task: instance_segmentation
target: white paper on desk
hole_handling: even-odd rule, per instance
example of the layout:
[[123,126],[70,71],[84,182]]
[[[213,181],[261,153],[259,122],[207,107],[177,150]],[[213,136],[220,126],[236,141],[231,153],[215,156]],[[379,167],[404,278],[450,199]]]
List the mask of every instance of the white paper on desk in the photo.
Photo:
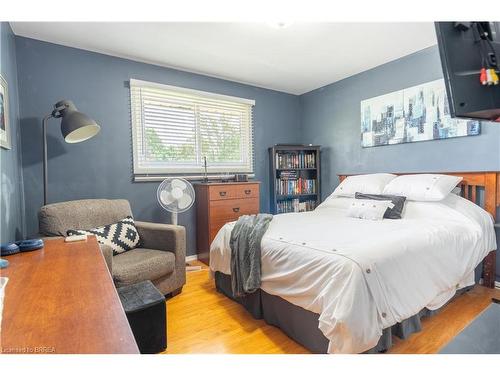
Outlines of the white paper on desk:
[[0,334],[1,332],[2,317],[3,311],[3,304],[5,293],[6,286],[8,282],[9,279],[6,277],[0,277]]

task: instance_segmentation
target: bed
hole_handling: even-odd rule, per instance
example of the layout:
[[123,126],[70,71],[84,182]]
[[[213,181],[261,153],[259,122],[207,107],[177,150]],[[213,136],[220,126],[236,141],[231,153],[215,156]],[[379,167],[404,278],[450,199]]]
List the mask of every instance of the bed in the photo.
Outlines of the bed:
[[[462,196],[450,194],[441,202],[407,202],[403,219],[376,222],[349,218],[345,215],[352,198],[329,197],[313,212],[276,215],[262,240],[262,284],[259,291],[241,298],[232,297],[230,282],[230,255],[229,238],[234,223],[227,223],[219,232],[211,245],[210,268],[214,275],[217,290],[241,303],[256,318],[264,318],[268,323],[279,327],[292,338],[313,352],[326,353],[355,353],[385,351],[391,346],[393,334],[403,338],[420,329],[420,318],[435,313],[457,294],[474,285],[474,269],[483,261],[482,283],[490,288],[494,286],[496,241],[493,224],[500,188],[497,183],[499,176],[498,172],[452,173],[463,178],[460,184]],[[479,200],[483,201],[484,210],[478,206]],[[347,176],[342,174],[341,181]]]

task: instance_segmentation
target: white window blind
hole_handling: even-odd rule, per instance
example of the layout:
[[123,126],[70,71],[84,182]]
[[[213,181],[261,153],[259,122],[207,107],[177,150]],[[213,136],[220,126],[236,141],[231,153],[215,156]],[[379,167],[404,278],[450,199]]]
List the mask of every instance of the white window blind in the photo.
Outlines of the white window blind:
[[253,173],[253,133],[252,110],[255,102],[251,100],[164,85],[131,79],[130,83],[133,144],[134,174],[138,175],[161,174],[199,174],[204,172],[203,157],[207,158],[208,170],[209,174],[226,173]]

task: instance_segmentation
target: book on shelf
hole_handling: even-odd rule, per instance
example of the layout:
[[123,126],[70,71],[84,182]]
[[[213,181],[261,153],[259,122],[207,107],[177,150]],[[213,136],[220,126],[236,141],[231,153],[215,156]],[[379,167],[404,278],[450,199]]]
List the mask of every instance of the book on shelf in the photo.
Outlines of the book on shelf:
[[293,199],[281,201],[277,203],[277,214],[283,213],[298,212],[304,212],[314,210],[316,206],[317,202],[316,200],[311,200],[301,201],[297,198]]
[[304,179],[300,177],[295,176],[294,178],[284,178],[282,173],[281,177],[276,180],[276,185],[277,191],[275,192],[279,195],[295,195],[316,194],[316,179]]
[[303,151],[297,152],[276,152],[276,165],[278,169],[297,169],[316,168],[315,153],[311,152]]

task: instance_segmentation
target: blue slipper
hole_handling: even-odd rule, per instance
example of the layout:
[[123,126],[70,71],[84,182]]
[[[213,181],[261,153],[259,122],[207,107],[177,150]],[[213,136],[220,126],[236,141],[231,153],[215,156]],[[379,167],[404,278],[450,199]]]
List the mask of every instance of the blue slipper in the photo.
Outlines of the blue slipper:
[[15,243],[8,243],[6,244],[2,244],[0,247],[0,255],[2,256],[6,256],[18,253],[20,252],[20,250],[19,246]]
[[16,244],[19,248],[21,252],[25,252],[37,250],[43,248],[44,244],[43,240],[41,239],[28,239],[30,240],[25,240],[16,242]]

